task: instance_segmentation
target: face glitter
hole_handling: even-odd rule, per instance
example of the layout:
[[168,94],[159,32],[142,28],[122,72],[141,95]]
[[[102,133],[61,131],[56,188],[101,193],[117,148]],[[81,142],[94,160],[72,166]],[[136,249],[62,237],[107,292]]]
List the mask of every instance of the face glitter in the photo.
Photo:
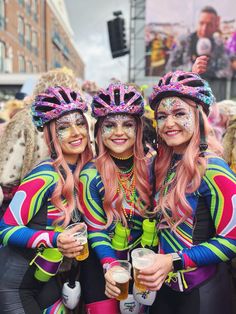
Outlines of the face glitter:
[[169,97],[171,98],[166,98],[162,100],[159,107],[158,106],[157,114],[157,118],[158,130],[163,128],[169,120],[170,115],[173,120],[173,121],[184,129],[189,132],[192,132],[194,129],[194,119],[193,110],[191,110],[191,108],[188,103],[181,99],[176,97]]
[[114,134],[118,133],[123,133],[127,135],[129,137],[135,137],[136,135],[136,121],[134,117],[127,115],[114,115],[110,116],[107,116],[104,120],[101,127],[102,133],[102,137],[105,138],[109,137]]
[[81,113],[77,112],[74,112],[63,116],[56,120],[56,129],[57,135],[60,141],[62,141],[70,137],[73,132],[75,128],[77,132],[81,132],[84,133],[87,128],[85,119]]

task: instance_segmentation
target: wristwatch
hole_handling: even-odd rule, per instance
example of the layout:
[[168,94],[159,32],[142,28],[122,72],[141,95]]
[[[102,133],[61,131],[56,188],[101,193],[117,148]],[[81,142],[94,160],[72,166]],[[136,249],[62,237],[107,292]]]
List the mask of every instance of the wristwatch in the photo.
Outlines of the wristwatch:
[[178,253],[174,252],[176,253],[170,253],[172,257],[173,267],[173,271],[176,272],[183,269],[182,259],[181,258]]

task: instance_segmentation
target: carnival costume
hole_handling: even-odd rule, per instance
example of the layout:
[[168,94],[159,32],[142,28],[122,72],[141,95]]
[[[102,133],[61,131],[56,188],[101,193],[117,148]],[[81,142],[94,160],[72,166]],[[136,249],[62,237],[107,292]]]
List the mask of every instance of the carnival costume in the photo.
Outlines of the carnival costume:
[[[142,224],[145,219],[138,208],[138,195],[135,185],[136,181],[135,155],[127,156],[127,158],[118,158],[109,153],[117,168],[116,177],[118,181],[118,186],[116,194],[114,197],[114,205],[121,190],[123,195],[122,208],[122,213],[127,222],[126,226],[114,219],[111,225],[106,228],[107,218],[103,205],[105,191],[101,176],[97,169],[94,162],[88,163],[81,172],[80,179],[83,198],[80,200],[88,227],[90,245],[92,249],[88,260],[82,262],[81,277],[81,283],[84,275],[84,287],[82,286],[85,296],[85,301],[87,308],[92,313],[100,313],[98,309],[100,306],[101,312],[118,313],[116,306],[117,301],[113,299],[107,299],[104,293],[105,289],[104,270],[110,262],[119,259],[128,259],[129,251],[140,244],[143,228]],[[124,114],[139,117],[144,113],[144,106],[143,99],[140,93],[132,86],[116,83],[109,86],[106,90],[102,90],[94,97],[92,105],[92,110],[94,117],[98,119],[95,130],[97,130],[99,121],[108,115],[117,115]],[[139,207],[145,208],[144,204],[140,203]],[[155,245],[156,237],[150,245]]]
[[[3,245],[0,249],[0,296],[0,308],[1,313],[10,313],[14,314],[25,313],[32,313],[36,314],[45,313],[67,313],[62,301],[61,294],[61,288],[55,276],[60,270],[63,257],[57,248],[57,237],[62,229],[55,225],[55,221],[62,216],[62,211],[54,206],[51,200],[55,189],[59,179],[59,174],[53,166],[53,162],[56,157],[56,152],[52,149],[52,158],[41,163],[32,170],[25,178],[20,185],[4,215],[0,223],[0,238]],[[42,131],[43,127],[47,127],[50,122],[72,111],[77,111],[82,112],[86,111],[87,107],[80,94],[63,87],[50,88],[43,94],[37,96],[32,106],[33,121],[36,127]],[[51,261],[45,257],[44,252],[52,249],[59,257],[57,261]],[[39,268],[42,272],[41,277],[36,277],[36,272]],[[71,172],[75,171],[76,165],[69,165]],[[62,202],[66,207],[67,201],[62,196]],[[77,207],[73,211],[78,212]],[[48,275],[51,279],[45,279]]]
[[[191,215],[185,219],[185,209],[178,205],[178,214],[183,220],[173,229],[168,225],[162,212],[158,212],[159,218],[159,253],[164,254],[177,252],[180,258],[180,264],[174,272],[169,274],[165,284],[157,294],[157,307],[154,307],[151,313],[158,311],[168,313],[188,313],[213,314],[230,313],[230,291],[227,272],[224,263],[234,257],[236,253],[235,199],[236,191],[236,177],[224,160],[207,150],[203,121],[200,116],[200,140],[199,147],[200,155],[206,159],[207,164],[205,172],[201,179],[200,185],[195,192],[186,194],[186,198],[192,210]],[[208,114],[211,105],[214,101],[214,97],[207,82],[196,74],[189,72],[176,71],[165,75],[154,88],[150,101],[152,108],[156,111],[161,100],[167,97],[178,97],[193,100],[197,106],[202,106],[204,112]],[[161,191],[165,196],[176,183],[175,179],[176,171],[181,163],[182,156],[174,153],[163,184],[167,187]],[[167,209],[168,216],[172,216],[171,210]],[[157,202],[160,195],[160,191],[156,194]]]

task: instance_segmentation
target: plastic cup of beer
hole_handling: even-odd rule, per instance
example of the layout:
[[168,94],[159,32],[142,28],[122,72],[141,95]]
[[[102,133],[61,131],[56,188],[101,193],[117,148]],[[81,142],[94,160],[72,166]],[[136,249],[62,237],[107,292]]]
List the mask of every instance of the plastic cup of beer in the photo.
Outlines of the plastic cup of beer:
[[87,233],[87,227],[85,223],[75,223],[66,227],[66,230],[68,230],[78,225],[80,226],[79,230],[74,233],[73,235],[76,239],[78,242],[78,244],[83,246],[83,248],[80,254],[75,257],[77,261],[82,261],[88,258],[89,254],[88,244]]
[[141,292],[143,292],[147,290],[147,289],[144,285],[139,282],[141,281],[138,277],[140,270],[147,268],[153,265],[155,253],[151,250],[146,248],[136,248],[138,249],[134,249],[131,253],[133,270],[134,270],[134,277],[135,287]]
[[131,265],[128,261],[124,260],[117,260],[111,263],[110,262],[109,268],[111,271],[111,275],[116,284],[116,287],[120,289],[120,293],[118,297],[115,298],[119,301],[124,300],[128,298],[129,288],[129,284],[131,269]]

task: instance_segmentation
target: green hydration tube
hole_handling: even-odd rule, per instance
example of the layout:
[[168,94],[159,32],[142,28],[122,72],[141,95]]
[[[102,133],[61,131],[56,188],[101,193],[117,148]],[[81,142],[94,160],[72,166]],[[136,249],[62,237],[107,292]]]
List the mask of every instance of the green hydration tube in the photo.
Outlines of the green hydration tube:
[[142,224],[143,232],[141,239],[141,245],[144,247],[156,247],[158,244],[159,240],[158,240],[156,224],[156,220],[154,219],[145,219]]
[[114,235],[112,239],[112,245],[115,250],[123,250],[127,248],[129,244],[128,241],[128,239],[130,235],[130,229],[126,227],[123,226],[121,222],[118,222],[116,225]]

